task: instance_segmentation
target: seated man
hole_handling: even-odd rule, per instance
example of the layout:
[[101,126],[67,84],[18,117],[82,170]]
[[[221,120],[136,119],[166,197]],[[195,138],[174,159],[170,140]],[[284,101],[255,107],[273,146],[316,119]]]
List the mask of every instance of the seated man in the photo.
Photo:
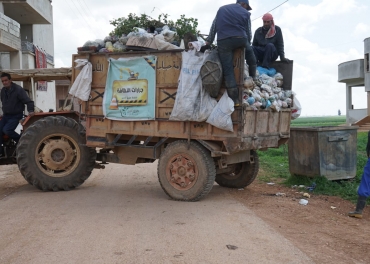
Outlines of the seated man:
[[20,136],[17,132],[14,131],[17,127],[20,121],[23,117],[24,106],[26,103],[28,112],[31,117],[34,113],[34,103],[29,97],[24,89],[20,86],[12,82],[11,77],[8,73],[1,73],[1,80],[4,86],[0,93],[2,105],[3,115],[0,121],[0,157],[4,155],[4,150],[2,146],[3,140],[3,135],[6,134],[17,143],[19,142]]
[[270,69],[270,63],[276,60],[280,55],[280,60],[284,62],[290,62],[285,56],[284,49],[284,44],[282,32],[280,28],[274,24],[273,16],[268,13],[263,16],[263,26],[256,30],[254,36],[252,46],[255,56],[260,65],[265,68]]

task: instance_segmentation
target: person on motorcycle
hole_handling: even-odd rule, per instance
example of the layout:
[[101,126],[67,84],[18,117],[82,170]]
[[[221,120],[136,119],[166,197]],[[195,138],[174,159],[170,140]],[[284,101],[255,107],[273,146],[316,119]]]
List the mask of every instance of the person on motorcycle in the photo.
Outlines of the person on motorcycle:
[[4,134],[7,135],[17,143],[20,139],[20,135],[15,131],[20,121],[23,117],[24,107],[25,103],[27,105],[28,115],[32,116],[34,113],[34,103],[29,97],[24,89],[20,86],[12,82],[11,75],[7,73],[1,73],[1,80],[4,87],[2,89],[0,93],[3,114],[0,121],[0,157],[4,155],[3,142],[3,138]]

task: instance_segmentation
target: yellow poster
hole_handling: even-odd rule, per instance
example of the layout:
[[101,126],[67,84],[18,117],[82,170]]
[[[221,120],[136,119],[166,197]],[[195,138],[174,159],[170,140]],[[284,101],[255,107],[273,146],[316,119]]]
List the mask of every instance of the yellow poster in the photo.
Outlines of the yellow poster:
[[112,100],[116,102],[118,106],[138,106],[147,105],[148,101],[148,79],[141,79],[137,80],[115,80],[113,83],[113,96]]

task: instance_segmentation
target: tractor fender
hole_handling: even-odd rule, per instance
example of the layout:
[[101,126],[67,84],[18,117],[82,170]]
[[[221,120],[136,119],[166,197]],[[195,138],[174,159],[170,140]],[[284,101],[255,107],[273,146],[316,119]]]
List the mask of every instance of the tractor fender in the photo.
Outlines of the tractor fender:
[[47,112],[35,113],[35,114],[31,116],[27,116],[21,123],[22,126],[24,131],[31,125],[35,122],[45,117],[52,116],[63,116],[69,118],[71,118],[79,122],[81,114],[75,111],[61,111],[59,112]]

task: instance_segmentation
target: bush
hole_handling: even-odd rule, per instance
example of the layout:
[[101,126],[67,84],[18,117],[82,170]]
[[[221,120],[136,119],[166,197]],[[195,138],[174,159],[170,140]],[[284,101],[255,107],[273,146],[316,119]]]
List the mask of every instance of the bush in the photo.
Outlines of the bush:
[[158,16],[158,19],[154,19],[146,14],[142,14],[138,17],[136,14],[130,13],[127,17],[123,17],[110,21],[110,24],[114,26],[114,30],[110,34],[120,37],[124,34],[126,35],[132,32],[133,28],[137,27],[145,29],[149,28],[151,26],[158,28],[167,25],[171,28],[175,28],[177,33],[177,40],[181,40],[183,38],[184,34],[190,32],[196,35],[200,32],[197,29],[198,24],[198,20],[194,18],[186,18],[185,15],[181,15],[180,19],[177,19],[176,22],[168,19],[168,14],[162,14]]

